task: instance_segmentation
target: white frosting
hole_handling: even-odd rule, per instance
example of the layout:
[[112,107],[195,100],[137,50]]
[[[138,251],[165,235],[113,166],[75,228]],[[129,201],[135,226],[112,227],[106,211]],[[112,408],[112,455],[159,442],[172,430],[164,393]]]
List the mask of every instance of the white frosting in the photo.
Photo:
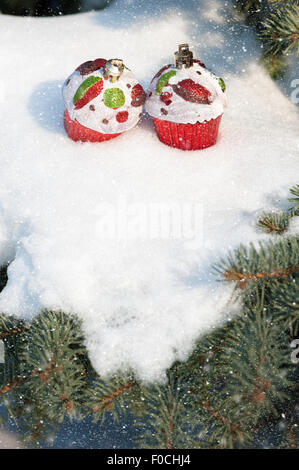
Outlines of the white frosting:
[[[106,134],[122,133],[134,127],[140,119],[142,111],[142,105],[135,107],[131,105],[132,100],[131,93],[133,88],[138,82],[133,74],[129,69],[125,68],[119,79],[113,83],[108,79],[104,79],[103,70],[105,69],[101,68],[83,75],[78,71],[74,71],[64,83],[62,91],[65,105],[72,120],[76,120],[85,127]],[[103,89],[100,94],[90,101],[80,109],[75,109],[75,105],[73,99],[80,85],[90,76],[99,77],[103,79]],[[109,107],[104,104],[104,92],[109,88],[117,88],[121,89],[125,97],[125,101],[124,105],[115,109]],[[124,122],[118,122],[116,118],[117,114],[124,111],[128,111],[128,119]]]
[[[188,68],[178,69],[173,66],[169,66],[160,76],[154,78],[148,90],[146,105],[147,112],[153,117],[160,119],[178,123],[193,124],[200,122],[208,121],[217,117],[222,114],[227,104],[226,94],[222,89],[218,81],[218,78],[198,63],[194,62],[192,67]],[[210,104],[205,104],[188,101],[173,91],[172,85],[178,85],[179,82],[186,79],[191,79],[196,83],[206,88],[211,94],[209,98]],[[160,95],[156,95],[156,87],[159,80],[162,76],[171,71],[176,71],[176,75],[172,76],[168,81],[168,85],[163,87],[163,93],[172,93],[171,100],[171,104],[167,105],[161,100]],[[161,110],[163,107],[164,113]]]

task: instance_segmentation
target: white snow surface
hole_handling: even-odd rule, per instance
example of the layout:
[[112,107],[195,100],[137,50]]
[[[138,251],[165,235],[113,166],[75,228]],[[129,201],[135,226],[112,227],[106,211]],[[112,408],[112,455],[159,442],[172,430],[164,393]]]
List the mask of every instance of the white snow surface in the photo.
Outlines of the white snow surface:
[[[7,285],[0,295],[0,311],[29,319],[45,307],[74,313],[82,318],[87,345],[93,366],[101,374],[111,374],[120,369],[132,368],[143,381],[162,381],[167,368],[177,359],[186,359],[197,337],[225,320],[233,313],[228,305],[233,287],[221,283],[211,272],[211,266],[230,249],[270,237],[257,231],[255,221],[261,210],[281,208],[290,186],[297,183],[299,146],[297,109],[256,63],[259,55],[254,34],[231,18],[229,8],[223,10],[225,2],[185,1],[162,2],[155,1],[115,1],[106,10],[55,18],[22,18],[0,15],[1,72],[0,77],[0,264],[9,263]],[[61,87],[66,77],[82,62],[99,57],[121,57],[147,90],[153,74],[165,63],[170,63],[178,44],[187,42],[193,47],[194,56],[206,63],[207,67],[226,80],[229,106],[223,116],[218,143],[203,151],[185,152],[165,146],[157,138],[150,118],[145,114],[136,128],[108,142],[96,144],[75,143],[68,138],[63,127],[63,105]],[[185,233],[171,237],[155,235],[155,226],[148,210],[152,207],[173,207],[176,214],[185,206],[198,216],[194,239],[190,238]],[[103,220],[107,223],[109,233],[103,234]],[[114,233],[111,229],[114,220],[117,227]]]

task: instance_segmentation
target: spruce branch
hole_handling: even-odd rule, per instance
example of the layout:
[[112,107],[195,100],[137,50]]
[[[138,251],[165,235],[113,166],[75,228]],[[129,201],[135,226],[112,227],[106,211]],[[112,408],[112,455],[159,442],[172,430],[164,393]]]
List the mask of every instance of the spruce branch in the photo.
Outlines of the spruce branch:
[[85,379],[87,372],[85,365],[84,358],[86,351],[83,345],[83,340],[81,330],[81,324],[77,318],[60,312],[44,311],[32,323],[27,335],[27,340],[30,344],[30,348],[26,347],[21,349],[20,357],[23,365],[23,374],[28,375],[28,385],[47,403],[51,396],[51,405],[47,411],[49,418],[55,418],[61,423],[66,413],[71,418],[76,416],[76,411],[80,409],[84,401]]
[[[220,411],[217,410],[212,407],[208,400],[203,400],[203,399],[199,401],[199,405],[201,405],[215,420],[220,422],[220,425],[223,425],[225,431],[222,435],[221,440],[220,438],[219,443],[221,448],[224,443],[226,447],[229,442],[229,447],[233,447],[236,442],[242,443],[244,439],[244,431],[241,430],[238,424],[233,422],[222,415]],[[214,422],[212,425],[215,431]],[[226,435],[225,440],[223,439]]]
[[287,200],[293,204],[293,206],[290,211],[291,215],[294,216],[299,214],[299,185],[297,185],[290,189],[290,193],[295,197],[291,197]]
[[296,443],[294,430],[293,425],[294,424],[290,422],[288,428],[288,438],[290,442],[290,446],[292,449],[296,449],[297,448]]
[[292,336],[297,336],[299,333],[299,284],[298,279],[291,279],[282,283],[277,282],[273,284],[271,293],[273,300],[273,308],[277,319],[282,321],[286,330],[289,331]]
[[295,1],[295,3],[297,2],[298,4],[298,0],[268,0],[269,6],[276,9],[287,8],[293,4]]
[[192,431],[197,423],[196,417],[188,405],[190,402],[190,397],[188,389],[179,375],[175,365],[169,372],[166,385],[158,385],[147,387],[143,390],[143,395],[145,402],[141,418],[136,424],[145,430],[138,436],[137,443],[143,448],[151,448],[174,449],[190,447],[197,447],[196,439],[192,437]]
[[240,246],[240,248],[229,254],[227,260],[222,259],[214,268],[215,272],[220,273],[223,280],[236,282],[237,286],[242,289],[246,288],[249,282],[266,281],[277,279],[286,279],[295,274],[299,273],[299,237],[289,237],[275,242],[271,241],[267,243],[259,243],[259,251],[252,243],[248,249],[244,246]]
[[3,386],[2,387],[0,390],[0,397],[10,392],[16,388],[17,387],[24,384],[26,380],[26,378],[19,378],[12,382],[9,382]]
[[243,15],[247,24],[253,25],[258,29],[261,19],[267,10],[267,6],[264,0],[234,0],[234,7],[238,13]]
[[289,52],[294,51],[298,56],[299,52],[299,5],[295,3],[296,4],[291,4],[286,8],[277,10],[271,13],[270,17],[263,23],[264,29],[260,32],[260,36],[264,44],[265,52],[266,55],[277,55],[286,54]]
[[263,213],[259,218],[257,224],[257,225],[268,233],[274,233],[281,234],[286,231],[289,225],[289,218],[288,214],[284,213]]
[[257,225],[268,233],[276,233],[281,234],[285,232],[288,228],[290,219],[295,216],[299,214],[299,184],[290,189],[290,192],[293,197],[288,198],[288,201],[294,205],[290,209],[285,212],[278,213],[278,212],[267,213],[265,212],[260,216],[258,220]]
[[110,394],[104,397],[100,402],[100,403],[93,408],[93,412],[96,413],[103,410],[110,411],[112,406],[112,404],[121,394],[122,396],[124,392],[131,391],[133,384],[133,383],[129,381],[122,385],[117,389],[115,390]]
[[22,333],[5,338],[5,347],[6,355],[4,380],[6,380],[1,389],[2,397],[6,397],[5,402],[10,411],[10,415],[14,417],[23,430],[25,440],[31,445],[53,433],[57,423],[61,423],[66,415],[71,419],[80,415],[83,407],[87,385],[86,378],[89,372],[88,362],[83,342],[80,323],[76,318],[61,312],[43,311],[30,323]]
[[25,332],[27,328],[27,327],[24,321],[14,318],[16,317],[10,316],[6,316],[2,314],[0,314],[0,340],[4,340],[14,335],[19,335]]
[[238,319],[236,327],[240,330],[231,343],[231,347],[226,350],[227,357],[223,359],[225,364],[229,364],[230,370],[225,388],[227,398],[224,402],[224,409],[228,409],[243,431],[250,435],[249,439],[254,438],[253,429],[268,421],[269,417],[279,415],[279,407],[289,400],[289,391],[294,388],[294,383],[289,373],[295,368],[290,360],[288,336],[282,331],[280,326],[271,322],[262,308],[262,312],[251,312],[251,318],[245,317]]
[[235,2],[237,10],[238,11],[242,12],[247,13],[252,10],[255,11],[256,11],[260,10],[261,6],[261,1],[259,0],[235,0]]
[[86,405],[93,415],[93,421],[96,422],[100,419],[103,424],[107,412],[113,416],[114,420],[118,422],[120,415],[126,414],[128,406],[125,400],[130,400],[133,393],[138,393],[139,384],[138,383],[133,376],[130,377],[120,374],[110,379],[104,379],[99,377],[92,385],[91,393],[92,392],[91,398]]
[[277,80],[281,78],[285,75],[288,65],[285,57],[281,54],[270,54],[267,52],[262,55],[260,62],[266,69],[272,79]]
[[263,53],[260,61],[265,67],[272,78],[276,80],[284,76],[288,66],[286,57],[291,51],[298,55],[299,49],[299,36],[298,32],[299,26],[299,4],[298,0],[234,0],[236,10],[245,16],[245,20],[249,25],[254,26],[262,43]]

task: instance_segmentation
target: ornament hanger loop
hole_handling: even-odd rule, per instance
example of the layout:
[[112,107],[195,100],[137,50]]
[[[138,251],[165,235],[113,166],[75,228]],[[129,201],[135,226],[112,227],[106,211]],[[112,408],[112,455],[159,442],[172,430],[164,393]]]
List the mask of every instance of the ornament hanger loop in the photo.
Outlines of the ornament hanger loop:
[[184,68],[188,68],[192,67],[193,63],[193,55],[192,51],[189,50],[189,45],[187,44],[180,44],[178,48],[178,51],[175,52],[174,57],[174,63],[175,67],[180,69]]
[[105,68],[105,76],[109,78],[113,84],[115,82],[120,78],[124,70],[124,67],[123,60],[119,59],[111,59],[107,61]]

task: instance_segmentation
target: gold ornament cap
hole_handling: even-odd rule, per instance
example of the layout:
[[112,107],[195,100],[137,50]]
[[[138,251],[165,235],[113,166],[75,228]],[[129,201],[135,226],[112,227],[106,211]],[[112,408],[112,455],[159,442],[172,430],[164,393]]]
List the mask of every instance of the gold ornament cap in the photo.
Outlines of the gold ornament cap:
[[187,44],[180,44],[178,47],[178,52],[177,50],[174,54],[174,64],[176,68],[180,69],[185,68],[189,68],[193,66],[193,55],[192,51],[189,50],[189,45]]
[[125,67],[123,63],[123,60],[119,59],[111,59],[106,62],[105,70],[104,73],[106,77],[108,77],[111,82],[113,83],[117,81],[119,79],[123,72]]

